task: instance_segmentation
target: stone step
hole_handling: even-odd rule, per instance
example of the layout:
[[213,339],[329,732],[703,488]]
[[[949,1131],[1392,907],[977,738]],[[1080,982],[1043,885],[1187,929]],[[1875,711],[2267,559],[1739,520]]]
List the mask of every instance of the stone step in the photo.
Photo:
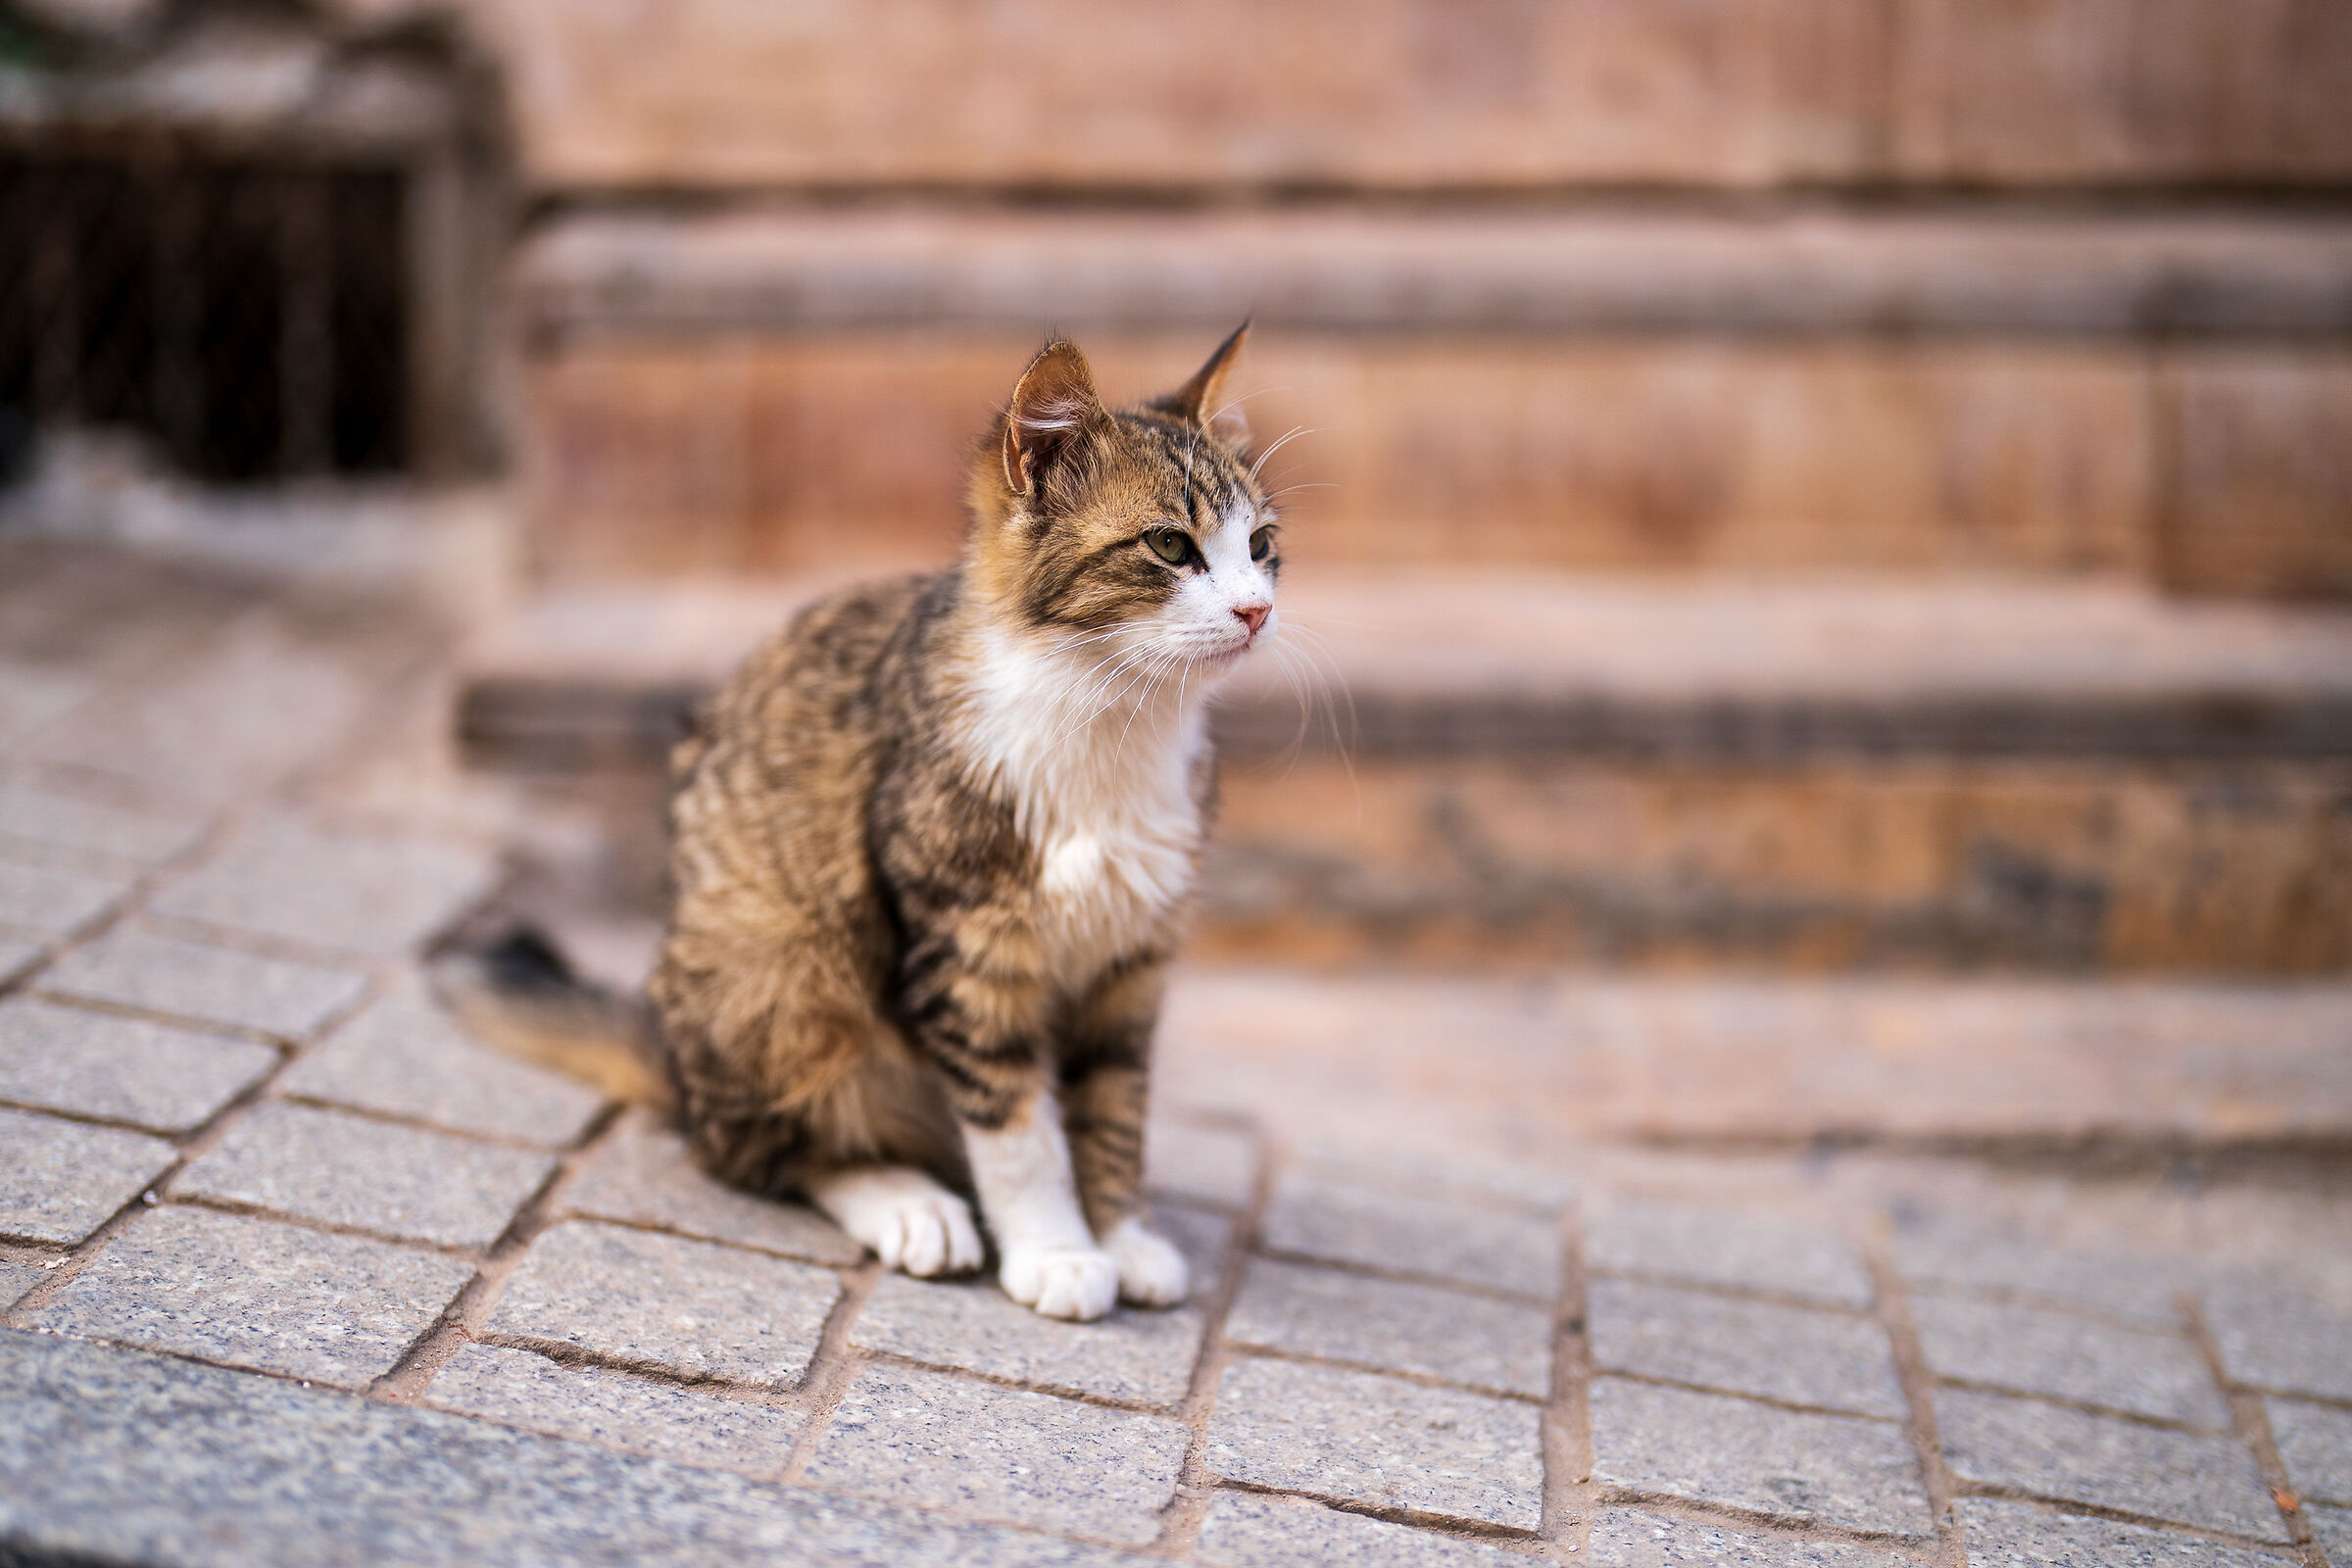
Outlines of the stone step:
[[[1330,572],[1286,591],[1287,653],[1239,678],[1218,711],[1227,797],[1195,947],[1228,958],[1493,966],[1575,960],[2226,972],[2336,972],[2352,965],[2352,614],[2162,600],[2123,585],[1824,582],[1672,584],[1529,576],[1347,577]],[[652,776],[690,701],[817,583],[764,588],[687,586],[552,591],[469,657],[457,722],[470,760],[562,789],[594,776],[645,778],[612,830],[652,845]]]

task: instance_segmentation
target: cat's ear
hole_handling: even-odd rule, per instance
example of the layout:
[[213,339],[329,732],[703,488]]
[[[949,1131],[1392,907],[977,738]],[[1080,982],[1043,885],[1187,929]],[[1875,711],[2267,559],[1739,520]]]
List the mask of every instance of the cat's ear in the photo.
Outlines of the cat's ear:
[[1006,482],[1015,496],[1027,496],[1056,455],[1083,432],[1108,418],[1096,391],[1086,360],[1075,344],[1059,339],[1048,343],[1033,360],[1015,387],[1005,415],[1002,457]]
[[1246,320],[1214,351],[1199,370],[1181,388],[1158,401],[1153,407],[1205,428],[1228,445],[1238,448],[1247,442],[1250,430],[1237,403],[1227,401],[1226,392],[1232,370],[1247,340],[1250,324]]

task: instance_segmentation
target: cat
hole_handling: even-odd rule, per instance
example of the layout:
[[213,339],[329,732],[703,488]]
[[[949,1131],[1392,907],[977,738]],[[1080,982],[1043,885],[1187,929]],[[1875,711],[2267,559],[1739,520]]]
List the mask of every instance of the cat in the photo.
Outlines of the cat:
[[643,1001],[595,992],[529,935],[440,974],[458,1015],[495,1043],[594,1075],[615,1092],[667,1106],[710,1173],[758,1193],[805,1195],[889,1266],[921,1277],[973,1271],[985,1260],[974,1197],[1007,1296],[1053,1319],[1093,1320],[1122,1299],[1159,1308],[1186,1297],[1185,1258],[1146,1223],[1139,1204],[1153,1026],[1217,794],[1204,704],[1213,687],[1277,633],[1278,524],[1224,389],[1249,331],[1245,322],[1178,391],[1126,411],[1105,409],[1080,349],[1057,338],[1035,354],[970,466],[965,544],[953,570],[845,591],[812,606],[744,662],[672,756],[672,902],[666,937]]

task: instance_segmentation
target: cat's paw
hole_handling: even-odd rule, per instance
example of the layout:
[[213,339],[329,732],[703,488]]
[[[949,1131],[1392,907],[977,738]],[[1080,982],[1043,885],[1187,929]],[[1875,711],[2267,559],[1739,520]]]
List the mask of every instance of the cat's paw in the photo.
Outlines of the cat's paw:
[[1120,1272],[1111,1254],[1097,1248],[1015,1246],[1006,1248],[999,1279],[1007,1296],[1045,1316],[1075,1321],[1091,1321],[1106,1314],[1119,1294]]
[[1118,1222],[1103,1243],[1116,1265],[1120,1298],[1128,1302],[1149,1307],[1170,1307],[1183,1301],[1189,1289],[1189,1268],[1185,1259],[1173,1245],[1145,1226],[1139,1218],[1130,1216]]
[[985,1256],[969,1204],[920,1171],[900,1167],[871,1167],[833,1175],[815,1187],[811,1196],[851,1236],[870,1249],[884,1265],[921,1278],[979,1269]]

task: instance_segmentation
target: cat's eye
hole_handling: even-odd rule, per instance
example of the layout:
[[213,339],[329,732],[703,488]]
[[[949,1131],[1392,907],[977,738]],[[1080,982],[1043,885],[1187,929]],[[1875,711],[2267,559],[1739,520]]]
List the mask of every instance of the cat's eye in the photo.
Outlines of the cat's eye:
[[1192,539],[1180,529],[1162,526],[1148,530],[1143,537],[1154,554],[1169,564],[1182,564],[1193,555],[1194,549]]
[[1249,542],[1250,559],[1254,562],[1263,562],[1271,554],[1273,542],[1273,531],[1271,526],[1261,526],[1250,534]]

